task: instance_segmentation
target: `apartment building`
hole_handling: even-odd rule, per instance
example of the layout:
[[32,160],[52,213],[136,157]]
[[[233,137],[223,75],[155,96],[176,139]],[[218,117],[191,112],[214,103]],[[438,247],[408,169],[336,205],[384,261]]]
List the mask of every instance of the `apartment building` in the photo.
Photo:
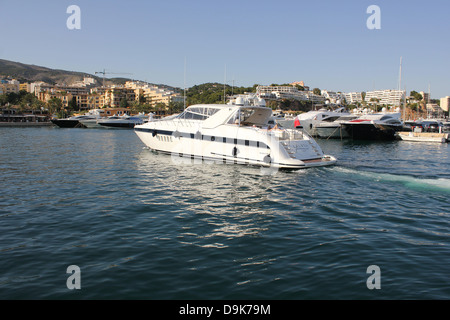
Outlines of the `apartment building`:
[[104,98],[104,105],[107,105],[111,107],[115,108],[120,106],[121,101],[125,100],[128,102],[137,100],[136,99],[135,89],[130,88],[115,86],[113,86],[105,91]]
[[448,112],[449,112],[450,100],[450,96],[447,96],[440,99],[440,107],[443,111]]
[[321,90],[321,95],[327,100],[331,103],[339,104],[344,102],[345,98],[345,94],[341,93],[342,92],[337,92],[325,90]]
[[305,85],[304,81],[300,81],[296,82],[293,82],[289,84],[292,86],[298,86],[296,85],[303,87],[305,91],[310,91],[310,87]]
[[266,99],[291,99],[303,101],[311,101],[315,103],[322,103],[325,101],[325,97],[321,95],[317,95],[310,91],[301,91],[296,88],[298,87],[290,86],[261,86],[261,85],[257,87],[257,93],[261,98]]
[[168,106],[170,102],[183,102],[184,100],[183,96],[169,89],[157,87],[158,86],[151,86],[143,89],[143,95],[145,99],[146,103],[148,103],[153,106],[160,103],[164,104]]
[[62,102],[62,106],[67,109],[69,101],[71,101],[73,97],[73,95],[69,93],[61,92],[60,92],[40,91],[36,96],[40,101],[47,102],[51,99],[53,98],[57,98],[61,100]]
[[396,90],[377,90],[375,91],[370,91],[366,93],[365,100],[368,104],[388,105],[395,106],[400,106],[401,100],[402,102],[406,94],[406,91]]
[[104,95],[97,93],[90,93],[88,94],[84,94],[76,95],[76,102],[79,109],[97,109],[102,108],[105,104],[105,95]]
[[12,79],[14,80],[7,80],[3,79],[1,80],[0,81],[0,94],[17,93],[18,93],[20,89],[20,85],[19,81]]
[[344,97],[347,104],[361,103],[363,101],[362,94],[361,92],[352,92],[348,93],[344,93]]
[[430,118],[435,118],[440,119],[444,118],[444,110],[437,104],[427,103],[429,104],[426,104],[427,113],[427,117]]

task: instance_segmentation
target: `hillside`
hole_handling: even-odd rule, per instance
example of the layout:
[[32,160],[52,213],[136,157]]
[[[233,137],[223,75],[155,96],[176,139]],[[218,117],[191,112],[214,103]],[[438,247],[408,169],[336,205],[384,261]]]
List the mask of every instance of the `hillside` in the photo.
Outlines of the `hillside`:
[[[102,77],[86,73],[80,72],[52,69],[45,67],[20,63],[2,59],[0,59],[0,76],[13,78],[18,80],[21,82],[26,82],[43,81],[47,83],[53,84],[70,85],[76,81],[82,80],[86,76],[92,77],[102,84]],[[105,84],[122,84],[131,79],[122,78],[105,78]]]

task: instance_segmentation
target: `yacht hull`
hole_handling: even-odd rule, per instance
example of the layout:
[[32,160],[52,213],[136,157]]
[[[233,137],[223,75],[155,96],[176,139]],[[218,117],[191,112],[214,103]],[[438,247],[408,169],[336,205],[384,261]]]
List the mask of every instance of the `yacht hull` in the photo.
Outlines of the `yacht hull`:
[[103,127],[118,128],[131,129],[135,127],[135,123],[98,123],[99,125]]
[[78,120],[64,119],[52,119],[51,122],[57,126],[61,128],[74,128],[78,126],[81,126],[80,122]]
[[380,125],[369,123],[357,123],[355,124],[342,124],[343,128],[347,133],[349,137],[355,140],[395,140],[395,133],[400,129],[398,126]]
[[336,126],[322,126],[318,125],[320,126],[316,126],[315,131],[318,137],[324,139],[339,139],[350,138],[350,136],[346,130],[341,126],[340,125]]
[[246,140],[235,138],[236,134],[229,130],[228,134],[218,135],[216,130],[208,130],[185,132],[173,131],[158,127],[149,128],[145,126],[135,126],[135,132],[147,147],[155,151],[171,155],[172,161],[176,162],[183,161],[211,161],[215,163],[240,164],[287,169],[298,169],[336,164],[336,159],[331,156],[324,155],[317,144],[313,140],[287,141],[279,141],[276,136],[260,134],[255,130],[250,130]]

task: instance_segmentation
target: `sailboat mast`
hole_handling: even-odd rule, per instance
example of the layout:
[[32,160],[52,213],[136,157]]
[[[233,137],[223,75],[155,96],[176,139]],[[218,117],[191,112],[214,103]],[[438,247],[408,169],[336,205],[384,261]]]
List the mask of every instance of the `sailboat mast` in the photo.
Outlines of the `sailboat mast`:
[[186,58],[185,56],[184,67],[184,98],[183,96],[184,102],[184,111],[186,108]]
[[[402,55],[400,58],[400,63],[399,78],[398,89],[399,93],[401,93],[402,71]],[[401,109],[402,105],[402,94],[400,94],[399,102],[399,106]],[[405,111],[406,105],[403,105],[403,120],[407,120],[405,118]],[[406,93],[405,91],[405,95],[406,97]]]

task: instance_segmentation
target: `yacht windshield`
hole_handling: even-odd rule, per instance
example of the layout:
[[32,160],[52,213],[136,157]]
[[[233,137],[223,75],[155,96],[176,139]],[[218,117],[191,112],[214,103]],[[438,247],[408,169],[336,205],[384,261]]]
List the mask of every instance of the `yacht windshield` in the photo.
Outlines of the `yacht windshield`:
[[215,113],[220,110],[218,108],[206,107],[190,107],[178,116],[179,119],[203,120],[204,120],[215,114]]

